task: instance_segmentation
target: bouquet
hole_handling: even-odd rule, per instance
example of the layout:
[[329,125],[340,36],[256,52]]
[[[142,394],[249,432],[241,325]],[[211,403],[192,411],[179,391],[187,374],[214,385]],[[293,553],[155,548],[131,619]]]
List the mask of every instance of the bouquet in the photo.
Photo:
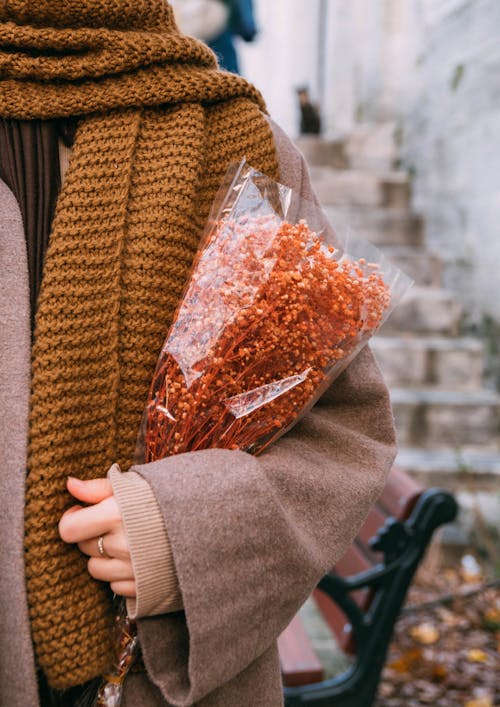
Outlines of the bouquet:
[[[367,244],[354,243],[350,249],[341,246],[316,205],[302,202],[288,189],[243,164],[229,175],[215,206],[183,298],[161,352],[151,387],[143,422],[142,439],[143,461],[150,462],[175,454],[214,447],[244,450],[256,455],[285,432],[306,412],[385,320],[410,282],[397,269],[383,262],[382,256]],[[367,257],[356,257],[362,251]]]
[[[388,316],[411,282],[368,243],[354,242],[343,246],[318,205],[302,201],[297,194],[252,169],[245,162],[230,170],[216,200],[183,297],[159,357],[148,397],[139,439],[137,461],[150,462],[176,454],[215,447],[243,450],[256,455],[291,428],[349,363]],[[121,656],[117,674],[100,692],[115,695],[121,693],[121,684],[136,651],[137,637],[129,621],[121,621]],[[120,703],[103,699],[98,704],[108,707]]]

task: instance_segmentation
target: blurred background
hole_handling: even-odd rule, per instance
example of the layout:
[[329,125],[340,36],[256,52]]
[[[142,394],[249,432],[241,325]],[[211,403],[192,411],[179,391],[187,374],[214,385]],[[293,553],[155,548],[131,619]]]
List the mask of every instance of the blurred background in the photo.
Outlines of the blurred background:
[[[467,543],[477,530],[478,512],[497,543],[500,524],[500,258],[500,1],[488,0],[254,0],[257,35],[252,43],[236,40],[242,72],[262,90],[272,116],[296,140],[311,166],[318,196],[334,221],[346,223],[381,247],[415,280],[415,286],[374,347],[392,389],[401,447],[399,464],[434,484],[446,484],[458,492],[463,512],[452,541]],[[320,117],[320,135],[301,135],[301,88],[309,93],[309,102]]]
[[[246,18],[236,17],[228,5],[216,28],[191,31],[209,42],[228,69],[241,72],[262,91],[273,118],[295,139],[310,165],[317,194],[334,224],[342,222],[380,247],[415,280],[415,286],[372,344],[391,391],[399,438],[398,465],[428,486],[441,486],[453,491],[461,507],[457,522],[444,528],[430,550],[410,596],[413,606],[448,593],[448,614],[416,611],[399,624],[379,704],[396,707],[426,704],[477,707],[500,704],[500,599],[498,590],[500,571],[500,153],[500,0],[256,0],[246,3]],[[318,646],[330,644],[319,628],[311,630]],[[467,601],[460,598],[464,586],[476,591]]]

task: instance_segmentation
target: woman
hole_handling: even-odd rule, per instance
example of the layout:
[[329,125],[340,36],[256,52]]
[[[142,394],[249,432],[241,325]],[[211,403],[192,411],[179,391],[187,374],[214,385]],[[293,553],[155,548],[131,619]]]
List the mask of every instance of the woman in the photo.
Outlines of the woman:
[[1,503],[0,703],[16,707],[76,702],[82,686],[109,668],[113,658],[110,590],[127,598],[129,613],[137,617],[144,667],[127,678],[124,703],[135,707],[165,705],[278,705],[282,702],[276,639],[322,575],[341,556],[382,487],[394,455],[393,427],[387,391],[366,348],[303,421],[258,459],[239,451],[207,450],[130,468],[145,398],[160,347],[184,285],[210,205],[228,164],[246,156],[250,164],[312,197],[302,158],[265,114],[260,95],[241,78],[218,71],[211,51],[177,31],[170,6],[163,0],[5,0],[0,7],[0,114],[1,118],[0,247],[2,282],[0,293]]

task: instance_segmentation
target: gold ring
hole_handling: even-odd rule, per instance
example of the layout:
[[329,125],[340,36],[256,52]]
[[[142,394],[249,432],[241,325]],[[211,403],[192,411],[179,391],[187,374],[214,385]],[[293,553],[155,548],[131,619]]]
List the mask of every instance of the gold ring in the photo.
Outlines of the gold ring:
[[97,543],[98,551],[101,557],[108,557],[107,553],[105,552],[104,545],[104,536],[100,535],[97,540]]

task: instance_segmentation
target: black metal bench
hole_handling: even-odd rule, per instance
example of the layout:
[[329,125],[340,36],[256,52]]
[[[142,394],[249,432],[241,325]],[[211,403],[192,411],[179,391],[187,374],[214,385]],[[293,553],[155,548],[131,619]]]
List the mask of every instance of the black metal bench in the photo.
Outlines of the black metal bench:
[[345,672],[330,679],[324,679],[323,669],[304,630],[300,616],[296,617],[280,637],[279,644],[286,707],[305,705],[321,707],[370,707],[374,701],[392,633],[411,581],[435,530],[441,525],[454,519],[457,512],[457,503],[450,493],[439,489],[426,489],[395,467],[391,472],[384,492],[372,510],[353,544],[335,568],[321,580],[313,596],[317,606],[344,652],[352,656],[352,662]]

